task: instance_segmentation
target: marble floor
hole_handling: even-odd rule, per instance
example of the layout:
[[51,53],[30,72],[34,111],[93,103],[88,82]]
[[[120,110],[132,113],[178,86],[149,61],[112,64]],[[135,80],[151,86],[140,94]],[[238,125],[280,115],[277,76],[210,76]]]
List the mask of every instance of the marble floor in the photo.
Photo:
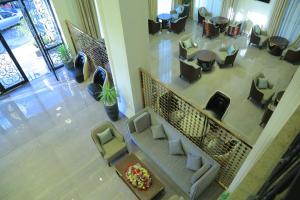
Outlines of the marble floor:
[[[86,83],[78,84],[70,78],[67,71],[61,69],[59,76],[61,81],[57,82],[52,75],[44,76],[31,82],[0,98],[0,200],[18,200],[22,199],[29,200],[102,200],[136,200],[135,196],[116,174],[113,167],[108,167],[97,150],[90,136],[91,128],[108,119],[102,105],[94,100],[86,91]],[[126,127],[126,118],[122,117],[115,125],[124,135],[130,147],[130,151],[136,153],[162,181],[166,188],[165,193],[160,199],[166,199],[174,194],[182,195],[176,185],[148,158],[130,142]],[[217,183],[213,183],[204,193],[200,199],[215,200],[223,190]]]
[[[266,49],[260,50],[254,47],[248,47],[248,38],[245,36],[241,36],[235,39],[221,34],[217,38],[213,39],[202,38],[202,27],[192,20],[188,20],[185,31],[179,34],[170,33],[166,30],[154,35],[150,35],[150,66],[148,69],[154,76],[174,90],[178,94],[187,98],[194,104],[204,108],[210,97],[218,90],[226,94],[230,97],[231,101],[228,111],[223,120],[227,127],[250,144],[253,145],[263,129],[259,126],[264,110],[251,102],[247,98],[249,94],[252,78],[256,74],[260,72],[264,73],[269,80],[274,83],[276,92],[286,89],[293,75],[298,67],[269,54]],[[240,50],[235,61],[234,67],[220,69],[216,63],[211,72],[203,73],[201,79],[191,84],[179,78],[179,50],[178,43],[179,39],[186,35],[190,35],[198,45],[199,49],[209,49],[217,52],[221,47],[233,44],[239,48]]]

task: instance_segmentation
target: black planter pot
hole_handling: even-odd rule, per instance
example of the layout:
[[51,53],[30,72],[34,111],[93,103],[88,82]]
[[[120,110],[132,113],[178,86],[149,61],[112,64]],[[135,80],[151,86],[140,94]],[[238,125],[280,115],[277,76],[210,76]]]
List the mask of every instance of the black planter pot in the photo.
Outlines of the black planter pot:
[[110,106],[104,106],[106,112],[109,118],[113,121],[117,121],[119,118],[119,112],[118,105],[116,102],[114,105]]

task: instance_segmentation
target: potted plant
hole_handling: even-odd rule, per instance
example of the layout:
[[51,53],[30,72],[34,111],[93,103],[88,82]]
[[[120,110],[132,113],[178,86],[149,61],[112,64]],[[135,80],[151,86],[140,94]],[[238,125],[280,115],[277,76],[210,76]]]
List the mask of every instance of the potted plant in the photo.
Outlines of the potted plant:
[[100,103],[101,101],[104,105],[105,110],[109,118],[113,121],[117,121],[119,116],[119,112],[117,100],[117,93],[114,87],[112,86],[111,86],[108,82],[103,85],[102,90],[100,94]]
[[58,50],[58,55],[59,57],[67,68],[68,70],[73,69],[74,64],[72,58],[71,54],[69,50],[65,45],[62,45],[58,47],[57,52]]

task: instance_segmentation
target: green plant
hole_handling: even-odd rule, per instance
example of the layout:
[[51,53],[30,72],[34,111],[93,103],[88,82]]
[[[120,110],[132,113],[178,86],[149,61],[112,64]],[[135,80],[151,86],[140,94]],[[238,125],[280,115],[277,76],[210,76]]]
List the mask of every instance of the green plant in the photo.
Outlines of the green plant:
[[228,200],[229,198],[230,193],[225,191],[225,192],[222,193],[218,200]]
[[69,50],[66,46],[62,45],[58,47],[57,52],[58,50],[58,55],[60,58],[64,63],[69,62],[71,58],[71,54]]
[[117,93],[114,87],[109,84],[110,83],[105,83],[102,88],[102,90],[100,94],[100,100],[103,104],[107,106],[111,106],[115,104],[117,101]]

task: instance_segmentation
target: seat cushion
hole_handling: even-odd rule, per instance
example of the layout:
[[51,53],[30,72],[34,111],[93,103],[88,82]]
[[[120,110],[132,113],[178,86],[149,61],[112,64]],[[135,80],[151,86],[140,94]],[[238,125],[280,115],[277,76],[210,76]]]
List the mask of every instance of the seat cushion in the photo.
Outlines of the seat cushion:
[[227,51],[219,51],[218,54],[218,59],[219,61],[223,61],[224,62],[227,56],[228,56]]
[[104,151],[104,159],[109,159],[111,158],[120,152],[123,152],[124,149],[126,149],[126,147],[125,143],[122,142],[116,138],[113,139],[109,142],[103,145],[102,147]]
[[183,41],[183,44],[186,49],[188,49],[193,47],[192,40],[190,39],[186,39],[188,40]]
[[172,155],[184,155],[184,153],[180,139],[176,139],[174,140],[170,140],[169,143],[169,153]]
[[199,49],[194,47],[190,47],[192,48],[187,49],[187,59],[193,58],[199,51]]
[[162,125],[163,124],[161,124],[157,125],[151,126],[151,130],[153,137],[153,139],[165,139],[166,137],[164,129]]
[[196,171],[199,169],[200,169],[201,165],[202,165],[201,161],[201,157],[199,156],[194,155],[190,153],[187,156],[187,160],[186,165],[187,169],[193,170]]
[[261,46],[265,44],[269,37],[268,36],[260,35],[260,39],[259,46]]
[[108,142],[113,139],[113,134],[112,136],[111,130],[112,129],[108,128],[106,129],[102,132],[101,133],[97,133],[97,136],[99,140],[102,145],[106,144]]
[[140,116],[139,116],[133,120],[133,121],[135,128],[136,132],[140,133],[141,132],[150,127],[151,125],[151,117],[149,113],[147,112],[142,113]]
[[263,89],[265,90],[260,90],[264,95],[261,103],[264,104],[266,104],[270,99],[274,93],[275,92],[271,89]]
[[258,78],[257,83],[257,87],[260,89],[267,89],[268,87],[268,80],[265,78]]

